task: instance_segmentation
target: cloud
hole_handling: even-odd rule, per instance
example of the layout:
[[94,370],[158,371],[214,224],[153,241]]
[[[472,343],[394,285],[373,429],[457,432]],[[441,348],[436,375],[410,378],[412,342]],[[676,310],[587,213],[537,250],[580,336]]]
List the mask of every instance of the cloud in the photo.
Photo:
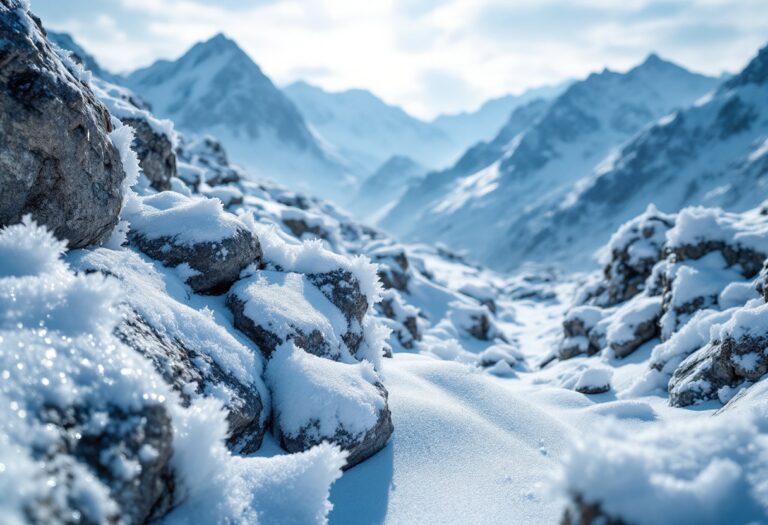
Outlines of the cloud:
[[442,0],[220,0],[214,3],[200,0],[33,0],[33,7],[51,27],[72,32],[106,67],[120,72],[148,64],[158,58],[176,58],[195,42],[222,31],[236,40],[277,83],[283,84],[301,78],[333,90],[361,87],[371,89],[388,102],[402,105],[408,110],[424,117],[478,106],[484,99],[567,78],[577,78],[604,67],[626,70],[652,51],[700,71],[718,75],[724,69],[736,71],[754,54],[768,34],[768,13],[763,0]]

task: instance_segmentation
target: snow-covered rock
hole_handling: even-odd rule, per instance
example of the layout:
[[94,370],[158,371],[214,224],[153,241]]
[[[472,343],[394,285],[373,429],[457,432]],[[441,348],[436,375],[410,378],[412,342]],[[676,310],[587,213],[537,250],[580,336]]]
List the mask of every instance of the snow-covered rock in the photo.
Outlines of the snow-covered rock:
[[178,193],[168,191],[142,198],[128,215],[131,225],[128,238],[144,253],[170,267],[176,268],[185,275],[186,282],[197,292],[214,293],[227,289],[239,276],[242,269],[251,264],[260,265],[261,253],[258,238],[253,235],[250,230],[235,217],[223,211],[220,200],[196,197],[190,198]]
[[48,42],[39,20],[31,17],[25,10],[26,2],[8,0],[0,3],[0,29],[5,57],[0,87],[0,225],[17,224],[25,214],[30,214],[40,223],[47,225],[57,237],[66,239],[71,247],[80,247],[107,241],[117,223],[123,200],[126,175],[120,153],[121,141],[129,130],[118,130],[120,122],[113,122],[109,113],[74,67],[70,70],[65,65],[59,49]]
[[336,444],[349,453],[345,468],[349,468],[368,458],[384,447],[393,431],[390,412],[387,406],[387,392],[371,364],[366,362],[354,364],[341,363],[311,355],[290,342],[276,349],[267,366],[267,377],[273,397],[274,429],[281,445],[290,452],[304,451],[325,441]]

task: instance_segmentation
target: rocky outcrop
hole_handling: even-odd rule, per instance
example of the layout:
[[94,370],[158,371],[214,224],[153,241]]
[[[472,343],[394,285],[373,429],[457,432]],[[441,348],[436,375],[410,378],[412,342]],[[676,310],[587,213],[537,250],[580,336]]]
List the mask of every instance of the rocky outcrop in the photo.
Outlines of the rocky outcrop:
[[108,136],[113,129],[110,114],[96,98],[90,88],[67,70],[45,37],[39,21],[28,16],[17,0],[1,0],[0,5],[0,109],[0,225],[15,224],[26,214],[31,214],[36,221],[49,227],[58,238],[66,239],[72,249],[106,241],[117,223],[123,200],[122,182],[125,178],[120,155]]
[[213,242],[202,242],[191,245],[179,244],[172,237],[148,238],[140,233],[134,232],[129,233],[130,240],[144,253],[170,267],[185,265],[191,270],[186,280],[193,290],[199,293],[220,293],[228,289],[231,284],[237,280],[242,269],[251,264],[260,264],[261,252],[258,240],[247,229],[242,229],[233,236]]
[[590,306],[582,306],[571,309],[566,315],[563,324],[564,337],[560,345],[558,352],[559,359],[564,360],[583,354],[592,355],[596,354],[601,349],[598,345],[599,343],[596,339],[590,340],[590,333],[597,323],[602,319],[603,315],[599,308]]
[[756,336],[744,335],[737,338],[729,337],[714,341],[691,355],[680,364],[669,383],[670,404],[674,406],[688,406],[714,399],[747,382],[753,382],[765,375],[768,371],[768,336]]
[[266,408],[257,389],[252,385],[244,384],[217,364],[211,357],[190,347],[178,338],[172,338],[160,332],[130,307],[125,307],[122,321],[115,329],[115,336],[125,344],[150,360],[166,382],[179,394],[185,406],[191,401],[191,393],[202,394],[212,391],[226,392],[228,399],[225,405],[227,410],[227,419],[230,431],[228,441],[229,446],[241,453],[252,453],[260,447],[266,428],[263,413]]
[[654,265],[664,257],[665,234],[674,224],[674,216],[661,213],[652,206],[642,214],[623,225],[612,237],[607,247],[610,257],[603,270],[602,281],[582,299],[583,302],[608,307],[621,303],[633,297],[645,289],[646,281],[651,274]]
[[176,155],[171,142],[165,134],[155,132],[148,122],[142,119],[135,118],[133,119],[122,119],[123,123],[128,125],[135,129],[133,148],[137,155],[143,173],[149,180],[152,187],[159,191],[169,190],[171,186],[171,178],[177,176]]
[[[394,430],[389,409],[386,407],[379,411],[375,425],[369,429],[361,436],[356,436],[342,427],[338,428],[330,435],[315,436],[316,430],[320,425],[320,421],[312,421],[296,435],[288,435],[281,432],[279,425],[276,429],[281,447],[285,450],[292,453],[305,451],[325,441],[336,444],[348,453],[347,462],[343,469],[349,469],[371,457],[385,447]],[[387,400],[388,394],[382,384],[377,385],[383,399]]]
[[400,296],[393,290],[388,290],[384,292],[381,302],[377,304],[377,310],[381,312],[390,322],[388,324],[400,345],[406,349],[413,349],[416,343],[422,339],[422,333],[419,322],[419,310],[415,307],[404,302]]
[[408,292],[408,284],[411,277],[409,272],[410,264],[404,249],[400,247],[392,247],[394,248],[380,249],[375,251],[370,254],[372,261],[379,265],[378,275],[385,289],[394,289],[403,292]]

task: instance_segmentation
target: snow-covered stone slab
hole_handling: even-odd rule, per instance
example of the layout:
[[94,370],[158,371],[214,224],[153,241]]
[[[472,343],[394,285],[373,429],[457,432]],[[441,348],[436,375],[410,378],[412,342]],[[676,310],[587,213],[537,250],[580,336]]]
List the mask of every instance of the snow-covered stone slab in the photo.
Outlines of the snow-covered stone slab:
[[227,304],[234,315],[234,325],[258,345],[265,357],[269,358],[278,347],[289,340],[309,353],[331,359],[348,361],[352,359],[350,351],[343,339],[349,327],[347,320],[340,310],[303,274],[266,271],[260,271],[252,276],[241,280],[233,286],[227,297]]
[[273,412],[274,430],[282,447],[291,452],[303,451],[325,441],[336,444],[349,453],[345,468],[350,468],[373,455],[384,447],[393,431],[393,427],[387,401],[388,394],[370,363],[365,362],[354,364],[340,363],[308,354],[290,342],[276,349],[267,367],[267,380],[273,396]]

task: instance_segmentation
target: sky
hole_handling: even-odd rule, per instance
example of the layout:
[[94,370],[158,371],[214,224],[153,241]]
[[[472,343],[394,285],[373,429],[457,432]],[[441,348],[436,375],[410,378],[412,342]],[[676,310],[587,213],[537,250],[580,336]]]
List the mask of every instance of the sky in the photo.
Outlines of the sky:
[[279,86],[301,79],[333,91],[362,87],[422,118],[477,108],[486,99],[583,76],[606,67],[621,71],[639,63],[651,51],[699,72],[713,74],[738,71],[768,39],[768,0],[261,0],[31,0],[33,10],[48,28],[69,32],[102,66],[114,72],[130,71],[160,58],[175,59],[193,44],[221,31],[236,41]]

